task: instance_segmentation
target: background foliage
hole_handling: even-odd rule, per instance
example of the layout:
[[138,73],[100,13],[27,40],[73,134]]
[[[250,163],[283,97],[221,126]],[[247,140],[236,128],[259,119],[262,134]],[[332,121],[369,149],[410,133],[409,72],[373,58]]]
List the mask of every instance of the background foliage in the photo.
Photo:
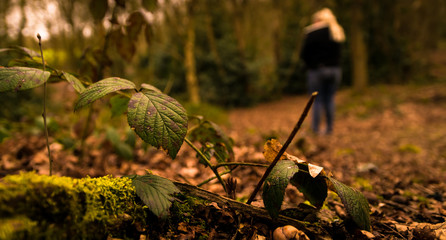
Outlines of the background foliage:
[[[285,1],[234,0],[226,1],[185,0],[178,1],[134,0],[130,1],[110,0],[79,0],[67,1],[5,0],[0,5],[0,48],[18,45],[36,49],[35,35],[37,31],[48,31],[44,35],[46,60],[52,66],[85,76],[86,80],[94,82],[108,76],[116,76],[134,80],[136,84],[149,83],[181,100],[191,100],[191,92],[187,93],[190,76],[195,77],[200,101],[227,107],[248,105],[289,94],[305,92],[304,67],[298,58],[304,27],[310,23],[311,14],[324,6],[332,8],[347,33],[347,41],[344,47],[344,86],[355,85],[352,76],[352,47],[350,39],[355,24],[359,24],[367,50],[368,84],[387,83],[428,82],[434,80],[429,72],[430,52],[443,46],[446,36],[445,21],[446,3],[440,0],[420,1],[351,0]],[[1,54],[0,65],[7,65],[14,56]],[[187,54],[191,52],[195,62],[190,66]],[[362,20],[358,22],[355,12],[360,14]]]

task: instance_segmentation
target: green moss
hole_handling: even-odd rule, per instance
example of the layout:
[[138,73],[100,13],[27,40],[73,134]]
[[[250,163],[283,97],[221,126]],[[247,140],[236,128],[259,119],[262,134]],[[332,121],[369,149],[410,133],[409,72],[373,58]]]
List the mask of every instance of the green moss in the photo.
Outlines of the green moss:
[[37,222],[33,221],[28,218],[24,216],[18,216],[13,218],[7,219],[0,219],[0,239],[24,239],[28,237],[29,232],[36,232]]
[[[43,239],[82,239],[103,238],[109,236],[125,237],[133,234],[134,229],[122,226],[131,223],[139,222],[145,224],[147,212],[144,206],[140,204],[129,178],[114,178],[110,176],[95,178],[72,179],[67,177],[47,176],[30,172],[17,175],[11,175],[0,180],[0,238],[5,234],[15,234],[13,239],[23,239],[23,233]],[[22,227],[14,233],[7,233],[10,228],[11,221],[19,222]]]
[[371,191],[373,190],[373,186],[371,184],[369,180],[361,177],[357,177],[355,178],[355,182],[356,188],[357,188],[369,191]]
[[182,194],[178,194],[177,199],[180,201],[174,201],[170,210],[172,214],[171,221],[172,224],[177,224],[180,222],[184,222],[188,223],[193,219],[195,211],[201,206],[207,203],[203,200],[189,196],[184,195]]
[[419,153],[421,152],[421,148],[415,145],[411,144],[407,144],[403,145],[400,145],[398,149],[399,152],[406,153]]

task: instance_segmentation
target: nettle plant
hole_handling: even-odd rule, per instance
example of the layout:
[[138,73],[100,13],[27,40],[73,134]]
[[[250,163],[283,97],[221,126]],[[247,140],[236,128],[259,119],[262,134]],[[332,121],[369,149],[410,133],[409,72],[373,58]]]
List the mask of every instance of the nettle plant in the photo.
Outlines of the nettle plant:
[[[44,86],[46,90],[46,82],[63,81],[68,81],[80,95],[73,110],[78,110],[109,94],[119,94],[129,99],[127,106],[127,118],[129,126],[142,140],[151,145],[166,152],[173,160],[185,141],[197,154],[197,160],[211,169],[227,194],[235,190],[222,180],[221,176],[231,172],[230,166],[246,165],[257,166],[257,164],[233,162],[232,140],[215,124],[200,117],[189,117],[181,104],[175,99],[163,93],[152,85],[144,84],[138,87],[131,81],[116,77],[106,78],[85,87],[83,83],[73,75],[66,72],[54,69],[44,64],[42,70],[34,60],[26,62],[26,66],[0,67],[0,92],[9,91],[17,91]],[[367,200],[360,192],[338,181],[326,173],[322,167],[311,164],[286,153],[286,149],[302,123],[311,105],[311,100],[305,109],[304,113],[284,146],[272,139],[265,144],[265,158],[272,162],[249,199],[247,205],[252,201],[263,184],[263,199],[265,207],[273,219],[278,217],[284,197],[285,189],[289,183],[302,192],[311,204],[318,208],[323,207],[329,189],[337,193],[354,221],[361,229],[370,230],[369,207]],[[173,200],[173,194],[180,192],[173,182],[167,179],[149,173],[143,176],[133,175],[127,177],[131,179],[137,194],[153,213],[159,217],[166,216]],[[16,50],[32,59],[39,55],[29,49],[21,48],[1,50],[0,51]],[[52,164],[49,146],[48,151],[51,170]],[[192,142],[200,142],[201,148],[196,147]],[[216,158],[217,164],[211,164],[211,158]],[[195,122],[194,126],[188,129],[188,123]],[[224,172],[219,173],[218,168],[225,168]],[[312,100],[317,95],[313,94]]]

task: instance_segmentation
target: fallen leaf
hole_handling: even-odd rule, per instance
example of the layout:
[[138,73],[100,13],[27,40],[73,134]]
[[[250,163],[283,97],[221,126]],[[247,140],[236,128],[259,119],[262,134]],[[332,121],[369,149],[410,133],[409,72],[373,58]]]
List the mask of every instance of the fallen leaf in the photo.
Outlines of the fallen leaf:
[[316,177],[320,174],[323,169],[323,167],[308,163],[308,167],[309,173],[311,176],[311,177],[315,178]]

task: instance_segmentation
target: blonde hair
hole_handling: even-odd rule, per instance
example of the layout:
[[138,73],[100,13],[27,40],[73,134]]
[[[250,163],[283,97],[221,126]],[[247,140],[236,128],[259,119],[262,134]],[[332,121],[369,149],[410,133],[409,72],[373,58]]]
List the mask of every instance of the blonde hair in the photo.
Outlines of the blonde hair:
[[313,22],[322,21],[320,22],[326,23],[329,27],[332,39],[337,42],[344,42],[345,40],[345,36],[343,28],[338,23],[336,18],[330,9],[326,8],[323,8],[323,9],[313,14],[312,19],[313,17]]

